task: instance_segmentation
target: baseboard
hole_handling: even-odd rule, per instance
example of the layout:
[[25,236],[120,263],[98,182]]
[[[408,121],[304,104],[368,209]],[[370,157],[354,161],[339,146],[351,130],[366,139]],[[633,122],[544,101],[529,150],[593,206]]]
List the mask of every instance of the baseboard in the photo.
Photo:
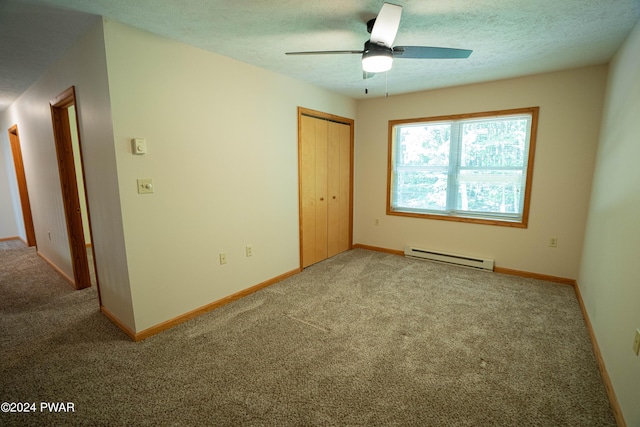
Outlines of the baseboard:
[[[137,342],[159,333],[220,307],[251,294],[294,275],[302,271],[298,268],[268,280],[228,296],[186,313],[146,329],[140,332],[133,334],[132,338]],[[124,330],[127,334],[131,336],[127,330],[120,326],[119,322],[114,322]]]
[[36,251],[36,254],[46,262],[57,272],[75,289],[75,283],[74,279],[70,277],[65,273],[56,265],[45,256],[39,251]]
[[536,279],[546,281],[569,285],[575,287],[576,285],[576,280],[574,279],[560,277],[518,270],[501,267],[494,267],[494,272],[504,274]]
[[118,327],[127,335],[133,340],[136,340],[136,333],[123,323],[112,313],[105,307],[101,305],[100,310],[108,319]]
[[22,238],[18,236],[14,236],[12,237],[8,237],[0,238],[0,242],[18,240],[25,244],[25,246],[27,246],[27,242]]
[[395,255],[399,255],[404,256],[404,251],[402,250],[396,250],[385,248],[379,247],[360,244],[354,244],[353,247],[355,249],[357,248],[369,250],[380,252],[387,253]]
[[609,376],[594,332],[593,328],[580,292],[579,286],[576,282],[575,289],[576,295],[588,330],[596,359],[610,403],[612,411],[616,420],[618,427],[626,427],[626,423],[625,421]]

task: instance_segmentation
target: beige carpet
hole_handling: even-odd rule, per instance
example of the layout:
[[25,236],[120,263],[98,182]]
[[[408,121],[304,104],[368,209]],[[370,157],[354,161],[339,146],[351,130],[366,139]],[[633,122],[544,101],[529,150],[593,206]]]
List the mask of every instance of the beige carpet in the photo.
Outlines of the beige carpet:
[[134,343],[99,313],[95,289],[74,291],[29,249],[0,243],[0,358],[0,402],[36,402],[74,402],[74,413],[0,413],[0,425],[105,425],[390,426],[615,426],[578,302],[570,286],[455,267],[357,249],[315,265],[300,274],[142,342]]

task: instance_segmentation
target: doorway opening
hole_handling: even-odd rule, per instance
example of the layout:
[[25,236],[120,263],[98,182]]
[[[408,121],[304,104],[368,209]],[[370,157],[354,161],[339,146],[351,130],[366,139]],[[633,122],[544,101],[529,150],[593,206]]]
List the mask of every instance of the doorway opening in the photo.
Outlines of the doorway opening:
[[23,218],[27,246],[31,247],[36,245],[35,231],[33,221],[31,207],[29,199],[28,190],[20,142],[17,125],[17,123],[8,130],[14,163]]
[[[72,86],[50,101],[54,135],[64,208],[67,227],[74,279],[76,289],[83,289],[95,284],[100,298],[99,286],[97,276],[95,254],[92,243],[91,224],[84,182],[84,168],[82,160],[82,145],[78,128],[78,113],[75,94],[75,87]],[[90,269],[89,258],[92,260]]]

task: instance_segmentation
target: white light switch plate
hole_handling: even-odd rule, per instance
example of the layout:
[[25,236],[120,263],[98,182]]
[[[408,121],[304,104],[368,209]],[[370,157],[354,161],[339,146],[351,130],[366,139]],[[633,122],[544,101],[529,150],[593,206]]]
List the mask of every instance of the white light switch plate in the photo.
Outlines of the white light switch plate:
[[138,193],[141,194],[149,194],[154,192],[153,183],[152,179],[138,179],[137,181]]

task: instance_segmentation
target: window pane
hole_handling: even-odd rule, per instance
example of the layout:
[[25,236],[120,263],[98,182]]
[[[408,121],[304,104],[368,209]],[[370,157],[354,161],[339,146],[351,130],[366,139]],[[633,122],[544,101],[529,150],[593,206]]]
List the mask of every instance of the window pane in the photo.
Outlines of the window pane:
[[449,153],[451,130],[450,124],[422,124],[417,125],[398,127],[397,144],[397,153],[396,164],[401,165],[444,166],[449,165]]
[[461,167],[522,167],[526,161],[528,146],[527,140],[529,123],[528,118],[511,118],[509,119],[498,119],[471,121],[463,122],[462,127]]
[[395,193],[395,201],[394,206],[412,209],[445,210],[447,198],[447,171],[422,171],[401,169],[396,172]]
[[521,209],[523,186],[522,171],[515,171],[465,170],[460,172],[458,179],[458,191],[457,210],[473,212],[487,212],[509,214],[521,214]]

